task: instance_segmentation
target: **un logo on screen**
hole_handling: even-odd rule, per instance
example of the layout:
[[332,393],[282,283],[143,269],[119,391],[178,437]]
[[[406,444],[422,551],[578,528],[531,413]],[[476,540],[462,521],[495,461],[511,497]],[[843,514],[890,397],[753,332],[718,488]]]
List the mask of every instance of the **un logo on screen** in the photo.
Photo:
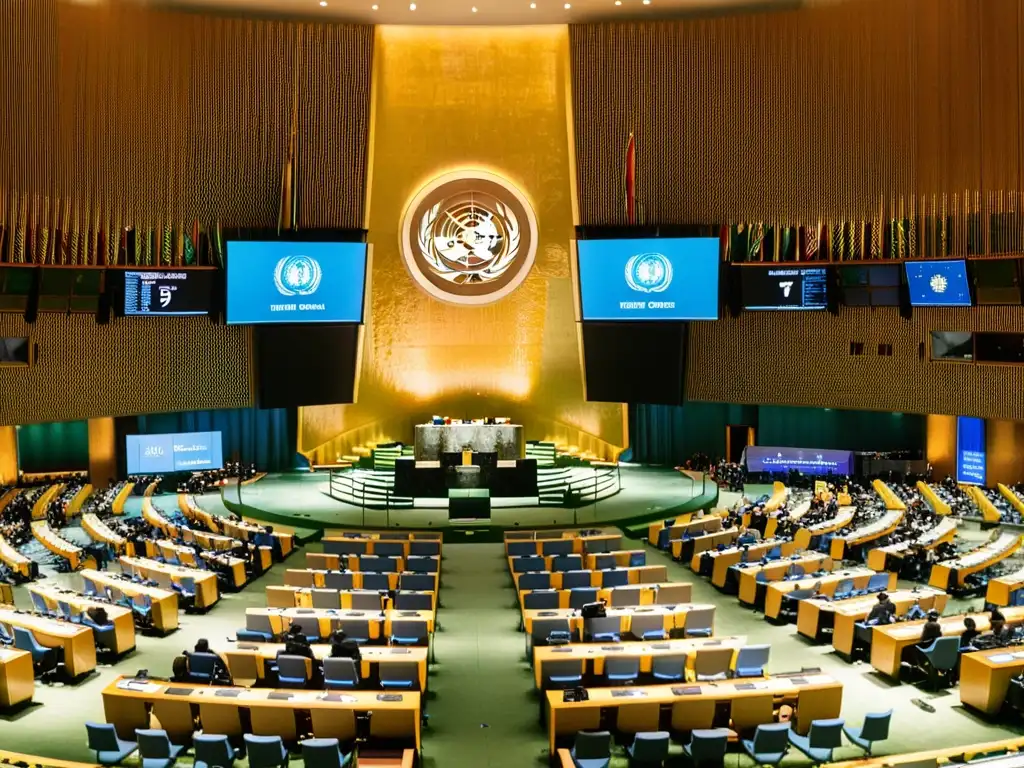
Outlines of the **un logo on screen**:
[[319,286],[322,276],[322,270],[317,260],[305,255],[297,255],[283,258],[277,263],[274,274],[274,280],[278,291],[285,296],[293,296],[297,295],[306,296],[315,293]]
[[940,274],[936,274],[931,277],[929,283],[930,287],[933,292],[939,294],[944,293],[948,286],[948,282],[946,278]]
[[659,253],[645,253],[632,256],[627,263],[625,269],[625,278],[629,287],[635,291],[647,293],[657,293],[665,291],[670,285],[672,280],[672,265],[667,257]]

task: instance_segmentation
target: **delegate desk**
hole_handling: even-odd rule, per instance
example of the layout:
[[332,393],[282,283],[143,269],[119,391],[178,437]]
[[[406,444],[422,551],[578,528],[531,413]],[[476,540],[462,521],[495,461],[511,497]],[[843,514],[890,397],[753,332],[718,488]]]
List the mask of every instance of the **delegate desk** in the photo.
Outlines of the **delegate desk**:
[[160,632],[166,634],[178,628],[178,596],[176,591],[143,585],[126,578],[119,578],[108,572],[101,572],[93,570],[85,570],[80,573],[84,579],[88,579],[101,588],[108,587],[119,590],[128,597],[135,597],[144,595],[150,598],[152,607],[151,614],[154,628]]
[[31,523],[31,528],[34,538],[38,541],[50,552],[68,561],[71,571],[78,570],[86,561],[95,566],[94,560],[86,555],[84,550],[71,542],[64,539],[51,529],[46,520],[38,520]]
[[[252,541],[256,536],[266,533],[266,527],[245,521],[226,518],[219,518],[223,534],[244,541]],[[295,536],[291,533],[274,531],[270,534],[280,545],[282,559],[286,558],[295,549]]]
[[[196,554],[192,547],[165,539],[156,541],[146,540],[146,555],[150,558],[161,557],[168,561],[177,560],[186,567],[197,568]],[[232,586],[236,589],[240,589],[246,584],[248,579],[245,569],[245,561],[235,556],[214,551],[203,551],[198,554],[206,562],[219,565],[227,571],[230,575]]]
[[31,653],[17,649],[0,647],[0,709],[8,709],[31,700],[34,694],[34,669]]
[[899,572],[902,561],[905,556],[916,550],[928,550],[933,549],[943,543],[952,542],[955,536],[957,525],[957,519],[950,517],[944,517],[937,526],[923,533],[913,541],[907,541],[869,550],[866,562],[869,567],[877,571],[895,571]]
[[439,539],[382,538],[378,533],[371,536],[327,536],[322,539],[323,551],[328,554],[343,555],[358,554],[407,557],[411,556],[440,556],[442,543]]
[[[647,538],[649,545],[661,548],[667,548],[668,537],[665,538],[665,547],[660,547],[661,531],[670,528],[678,526],[681,527],[695,520],[694,513],[688,512],[682,514],[671,520],[671,525],[668,520],[662,520],[649,524]],[[700,517],[695,519],[702,521],[706,521],[714,518],[720,518],[728,515],[728,510],[722,509],[712,509],[709,515]],[[708,531],[702,530],[702,533]],[[671,538],[677,538],[676,535]]]
[[714,532],[701,535],[682,540],[675,540],[671,542],[671,550],[673,559],[690,563],[691,568],[695,571],[699,569],[699,557],[703,552],[716,549],[720,546],[729,547],[735,543],[741,532],[738,526]]
[[129,608],[93,599],[77,592],[61,589],[53,585],[44,585],[36,583],[28,586],[29,591],[39,596],[51,611],[58,612],[58,602],[65,602],[75,611],[84,613],[91,607],[102,607],[106,613],[109,623],[114,626],[113,646],[111,650],[118,656],[136,648],[135,629],[133,611]]
[[[657,614],[663,616],[663,628],[670,633],[674,628],[683,629],[687,615],[691,610],[706,609],[713,609],[714,605],[685,603],[665,606],[659,605],[612,607],[605,609],[608,617],[616,616],[620,617],[620,633],[624,634],[630,631],[631,619],[634,614]],[[584,626],[584,620],[578,611],[570,609],[560,609],[556,610],[523,610],[523,626],[526,633],[531,634],[533,619],[560,618],[569,620],[570,630],[578,637],[582,637]]]
[[219,598],[216,574],[210,571],[171,565],[144,558],[121,556],[120,561],[123,570],[130,572],[143,578],[153,580],[166,589],[170,588],[171,583],[181,584],[181,578],[193,578],[195,583],[195,607],[199,609],[207,609],[216,603]]
[[[925,619],[883,626],[875,626],[872,631],[871,664],[878,672],[891,678],[898,679],[900,667],[904,650],[917,643],[920,639]],[[944,636],[959,636],[964,630],[964,615],[945,616],[938,619]],[[1009,607],[1002,611],[1008,625],[1020,624],[1024,619],[1024,607]],[[989,613],[970,614],[976,623],[978,631],[985,632],[990,629]]]
[[601,553],[588,553],[583,556],[583,569],[589,570],[601,568],[598,564],[599,559],[606,560],[610,558],[614,559],[615,567],[628,567],[635,564],[638,565],[645,563],[646,553],[641,549],[639,550],[617,550]]
[[[610,606],[616,606],[615,594],[616,590],[627,590],[630,595],[636,594],[636,605],[649,605],[658,603],[664,605],[690,602],[692,595],[692,584],[668,582],[638,585],[630,585],[622,587],[600,588],[597,594],[597,600],[604,600]],[[569,608],[571,604],[572,589],[567,589],[553,590],[558,593],[559,601],[559,608]],[[531,594],[534,590],[525,590],[517,592],[521,610],[525,608],[526,595]],[[658,595],[664,592],[660,600]],[[551,590],[537,590],[542,592]]]
[[[667,565],[645,565],[623,568],[590,571],[590,587],[603,587],[604,574],[608,573],[627,572],[627,584],[648,584],[668,582]],[[550,572],[550,589],[562,589],[563,579],[563,572]],[[513,573],[513,579],[517,590],[519,589],[520,573]]]
[[759,594],[759,583],[757,579],[759,574],[765,574],[761,583],[767,589],[767,583],[782,580],[791,566],[795,565],[804,569],[805,573],[814,573],[818,571],[832,571],[833,563],[830,557],[823,553],[809,552],[793,558],[776,560],[765,564],[755,563],[734,566],[739,586],[738,597],[741,603],[756,605],[763,601],[765,594]]
[[561,662],[579,660],[582,665],[581,670],[584,675],[601,676],[604,672],[605,659],[610,658],[640,658],[640,674],[651,674],[653,659],[661,656],[686,655],[686,671],[691,672],[694,668],[693,658],[703,650],[720,650],[728,647],[735,651],[747,645],[747,638],[742,636],[724,637],[677,639],[665,641],[628,641],[610,644],[596,643],[575,643],[558,646],[533,646],[533,663],[536,689],[543,689],[544,665],[549,662]]
[[94,670],[96,666],[96,648],[94,635],[91,628],[69,622],[47,618],[33,614],[17,612],[11,607],[2,607],[0,611],[0,622],[12,627],[18,627],[31,631],[40,645],[50,648],[63,648],[63,659],[67,675],[72,678],[78,678]]
[[245,615],[264,615],[269,617],[274,634],[283,633],[291,624],[293,618],[317,617],[321,638],[327,638],[335,627],[335,622],[347,620],[365,620],[369,622],[370,630],[370,640],[387,639],[391,634],[392,621],[424,621],[427,625],[427,631],[431,636],[434,631],[434,611],[398,611],[390,608],[383,617],[380,611],[361,611],[337,609],[287,608],[248,608]]
[[[256,643],[234,642],[230,648],[217,651],[224,659],[237,685],[239,676],[253,681],[253,685],[266,677],[266,665],[285,649],[284,643]],[[381,665],[394,664],[416,664],[418,669],[419,691],[427,691],[427,647],[383,646],[363,645],[360,649],[360,680],[372,680]],[[322,643],[310,645],[314,654],[319,661],[330,657],[331,645]],[[255,671],[255,680],[248,673],[249,669]],[[306,668],[311,671],[308,663]]]
[[210,513],[202,509],[187,495],[183,493],[177,494],[178,508],[185,517],[191,521],[198,523],[215,534],[219,534],[221,529],[217,518]]
[[22,578],[25,580],[31,580],[33,572],[32,561],[28,558],[22,555],[0,534],[0,561],[3,562]]
[[[799,602],[797,628],[799,633],[812,640],[820,641],[825,629],[832,628],[832,646],[840,653],[848,657],[852,655],[856,638],[856,624],[866,620],[871,610],[878,602],[878,593],[838,601],[829,601],[821,599],[807,599]],[[895,616],[904,616],[916,602],[926,612],[934,609],[941,613],[945,609],[948,597],[944,592],[927,587],[911,589],[898,589],[888,593],[890,600],[896,608]],[[890,584],[894,581],[895,574],[890,573]]]
[[[708,516],[691,519],[689,515],[685,515],[670,526],[666,526],[664,522],[654,525],[659,526],[654,537],[649,538],[649,544],[664,550],[670,549],[673,542],[706,534],[721,531],[723,527],[723,517],[719,515]],[[649,536],[655,528],[649,529]]]
[[[312,588],[326,588],[326,574],[331,570],[337,571],[339,569],[318,569],[308,568],[306,569],[289,569],[285,570],[284,584],[288,586]],[[347,571],[353,577],[353,589],[363,589],[365,573],[360,571]],[[398,589],[400,582],[401,574],[393,572],[387,574],[389,589]],[[437,574],[424,574],[435,576],[435,592],[437,581]],[[379,575],[373,572],[374,576]]]
[[1021,534],[1003,533],[995,539],[972,551],[955,559],[944,561],[933,565],[929,579],[929,586],[947,590],[953,587],[962,586],[967,576],[982,570],[1010,556],[1021,547]]
[[[322,553],[306,553],[306,567],[321,570],[340,570],[372,572],[392,572],[397,573],[405,571],[439,573],[441,559],[437,556],[412,556],[408,558],[397,556],[359,555],[342,555]],[[373,568],[374,563],[385,567]],[[417,564],[416,568],[412,567],[413,562]],[[425,564],[430,561],[430,566]]]
[[[563,691],[546,691],[546,702],[550,752],[555,755],[556,737],[574,735],[579,731],[613,727],[626,733],[666,730],[681,732],[712,728],[722,707],[729,706],[734,730],[743,731],[774,721],[773,705],[781,701],[794,705],[794,730],[803,734],[809,730],[811,720],[839,717],[842,700],[842,683],[822,673],[803,676],[732,680],[697,684],[681,684],[617,688],[588,688],[589,700],[580,702],[563,702]],[[661,712],[663,708],[671,712],[663,728]],[[614,715],[603,715],[603,710],[614,710]]]
[[551,532],[535,532],[543,538],[510,538],[506,535],[505,542],[506,556],[543,556],[611,552],[621,549],[623,536],[617,533],[582,536],[570,531],[556,537]]
[[853,520],[857,509],[852,506],[842,506],[837,509],[836,516],[812,525],[799,528],[794,535],[794,539],[797,543],[798,549],[809,549],[812,540],[819,536],[839,530],[850,524]]
[[[831,597],[840,583],[847,580],[853,581],[855,589],[865,589],[870,578],[876,572],[864,567],[857,567],[839,572],[833,572],[824,576],[808,576],[796,580],[773,582],[767,585],[765,604],[765,617],[769,619],[777,619],[781,612],[784,596],[790,592],[797,590],[812,589],[820,582],[819,593]],[[889,588],[895,588],[896,574],[889,574]]]
[[830,543],[830,555],[835,560],[842,560],[850,551],[890,534],[895,531],[902,521],[905,515],[905,509],[891,509],[876,519],[851,531],[847,534],[834,537]]
[[[309,587],[282,586],[266,586],[267,607],[286,608],[295,607],[306,608],[313,607],[313,592]],[[341,590],[329,588],[324,588],[319,591],[332,593],[337,605],[331,605],[332,608],[352,609],[352,595],[359,590]],[[401,594],[421,594],[430,596],[432,610],[436,610],[436,592],[430,591],[401,590]],[[375,593],[372,589],[366,592]]]
[[1012,647],[966,653],[961,655],[959,684],[961,703],[989,715],[997,715],[1003,709],[1011,679],[1024,672],[1024,648],[1017,646]]
[[129,556],[134,556],[135,552],[133,543],[113,531],[94,513],[84,513],[81,518],[81,526],[93,541],[107,544],[118,554],[125,554]]
[[[244,543],[233,538],[185,528],[181,530],[183,542],[191,544],[195,544],[207,551],[204,555],[205,558],[208,553],[218,554],[239,546]],[[273,565],[273,548],[265,545],[256,547],[257,555],[256,559],[259,572],[263,573]],[[256,546],[245,542],[248,547]]]
[[986,603],[1001,606],[1007,606],[1015,604],[1019,601],[1020,597],[1017,593],[1024,585],[1024,566],[1014,572],[1002,575],[988,582],[985,599]]
[[[134,739],[135,730],[150,727],[151,713],[176,743],[198,730],[241,739],[243,733],[280,737],[286,741],[295,741],[299,735],[296,714],[309,713],[313,736],[320,738],[337,738],[343,742],[353,741],[356,734],[355,713],[372,711],[370,737],[378,739],[408,739],[420,749],[420,692],[405,691],[384,698],[382,693],[356,690],[333,692],[302,690],[251,689],[216,686],[140,681],[125,677],[114,679],[102,692],[105,717],[123,739]],[[243,728],[242,710],[247,710],[250,729]]]
[[[710,552],[710,556],[713,562],[711,574],[711,581],[713,585],[723,589],[726,585],[729,568],[740,563],[744,556],[744,549],[740,546],[733,546],[722,550]],[[756,562],[766,556],[776,547],[780,548],[783,557],[789,557],[796,552],[796,543],[788,539],[769,539],[746,547],[746,562]],[[695,572],[700,570],[699,555],[695,555],[696,564],[690,563]]]

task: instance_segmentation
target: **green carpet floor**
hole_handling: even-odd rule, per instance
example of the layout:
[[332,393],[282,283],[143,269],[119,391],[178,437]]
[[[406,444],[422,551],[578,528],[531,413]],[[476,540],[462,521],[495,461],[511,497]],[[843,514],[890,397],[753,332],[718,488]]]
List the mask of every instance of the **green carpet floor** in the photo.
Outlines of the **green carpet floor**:
[[[429,725],[423,739],[425,764],[431,768],[458,766],[509,768],[537,768],[547,763],[547,739],[538,721],[538,705],[530,669],[524,657],[524,637],[518,630],[518,611],[501,544],[445,544],[436,645],[437,664],[432,667],[428,703]],[[693,582],[695,601],[717,603],[716,634],[745,635],[752,641],[772,643],[771,672],[818,667],[844,681],[843,717],[858,723],[866,712],[896,708],[891,739],[880,747],[888,753],[987,741],[1024,732],[1018,722],[988,722],[961,708],[956,690],[930,694],[910,685],[894,685],[876,676],[868,664],[849,665],[830,652],[830,646],[817,646],[803,640],[792,625],[779,627],[766,624],[759,615],[740,606],[735,597],[722,595],[702,579],[660,554],[649,549],[648,562],[668,562],[670,580]],[[244,620],[244,608],[264,604],[264,585],[282,583],[284,567],[302,567],[303,554],[300,550],[287,565],[279,565],[240,594],[225,596],[207,616],[182,616],[181,630],[165,638],[139,637],[137,652],[72,687],[37,687],[36,705],[10,716],[0,716],[0,748],[77,760],[93,759],[85,747],[84,720],[103,718],[100,692],[113,676],[145,668],[158,675],[169,674],[172,656],[206,636],[214,646],[224,646]],[[29,609],[30,603],[26,590],[15,590],[18,607]],[[71,574],[52,577],[57,582],[79,587],[79,579]],[[929,714],[912,703],[913,699],[925,700],[936,709]],[[837,758],[854,758],[858,751],[850,747],[837,751]],[[786,764],[808,764],[799,757],[789,757]],[[620,756],[613,765],[626,766]]]

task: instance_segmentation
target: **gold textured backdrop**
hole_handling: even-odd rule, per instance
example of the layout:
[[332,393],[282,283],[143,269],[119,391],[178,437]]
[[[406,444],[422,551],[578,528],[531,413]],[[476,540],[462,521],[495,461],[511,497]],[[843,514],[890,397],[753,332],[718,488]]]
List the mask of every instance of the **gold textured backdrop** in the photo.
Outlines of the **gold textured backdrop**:
[[[580,218],[583,224],[625,224],[622,184],[623,150],[630,130],[637,138],[637,195],[648,223],[780,222],[791,225],[871,219],[883,203],[887,212],[905,215],[957,199],[988,211],[1020,211],[1024,141],[1024,59],[1018,46],[1024,26],[1024,2],[1017,0],[861,0],[789,11],[665,22],[570,27]],[[824,313],[744,313],[741,318],[691,324],[687,384],[690,399],[976,415],[999,419],[1024,420],[1024,368],[930,363],[929,330],[1024,330],[1024,308],[986,307],[971,309],[917,309],[911,321],[901,319],[895,309],[842,309],[838,318]],[[966,233],[958,231],[953,253],[966,250]],[[865,356],[850,356],[850,342],[864,342]],[[877,355],[878,344],[893,344],[893,357]]]
[[[525,425],[527,439],[552,439],[609,457],[625,444],[621,406],[584,403],[569,266],[569,245],[573,230],[572,185],[567,108],[568,31],[565,27],[483,28],[382,27],[378,29],[368,227],[373,250],[372,288],[357,405],[303,408],[299,449],[313,453],[315,461],[330,461],[355,445],[386,439],[411,441],[414,425],[436,413],[458,417],[507,416]],[[407,273],[399,249],[399,223],[407,202],[423,184],[447,171],[476,167],[502,175],[518,186],[532,202],[538,218],[539,242],[536,264],[526,281],[511,295],[486,307],[466,307],[438,302],[416,286]]]

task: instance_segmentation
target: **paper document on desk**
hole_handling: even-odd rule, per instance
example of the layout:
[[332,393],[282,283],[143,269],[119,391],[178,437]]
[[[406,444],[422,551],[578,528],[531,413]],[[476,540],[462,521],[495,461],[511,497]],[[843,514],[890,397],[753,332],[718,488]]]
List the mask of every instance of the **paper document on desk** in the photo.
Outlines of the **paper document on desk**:
[[136,680],[123,680],[118,682],[117,686],[119,689],[143,693],[154,693],[162,690],[162,685],[155,683]]
[[1016,655],[1007,653],[1001,653],[1003,654],[998,654],[988,657],[991,662],[998,663],[1004,663],[1013,661]]
[[1012,657],[1015,659],[1024,659],[1024,651],[1013,652]]

